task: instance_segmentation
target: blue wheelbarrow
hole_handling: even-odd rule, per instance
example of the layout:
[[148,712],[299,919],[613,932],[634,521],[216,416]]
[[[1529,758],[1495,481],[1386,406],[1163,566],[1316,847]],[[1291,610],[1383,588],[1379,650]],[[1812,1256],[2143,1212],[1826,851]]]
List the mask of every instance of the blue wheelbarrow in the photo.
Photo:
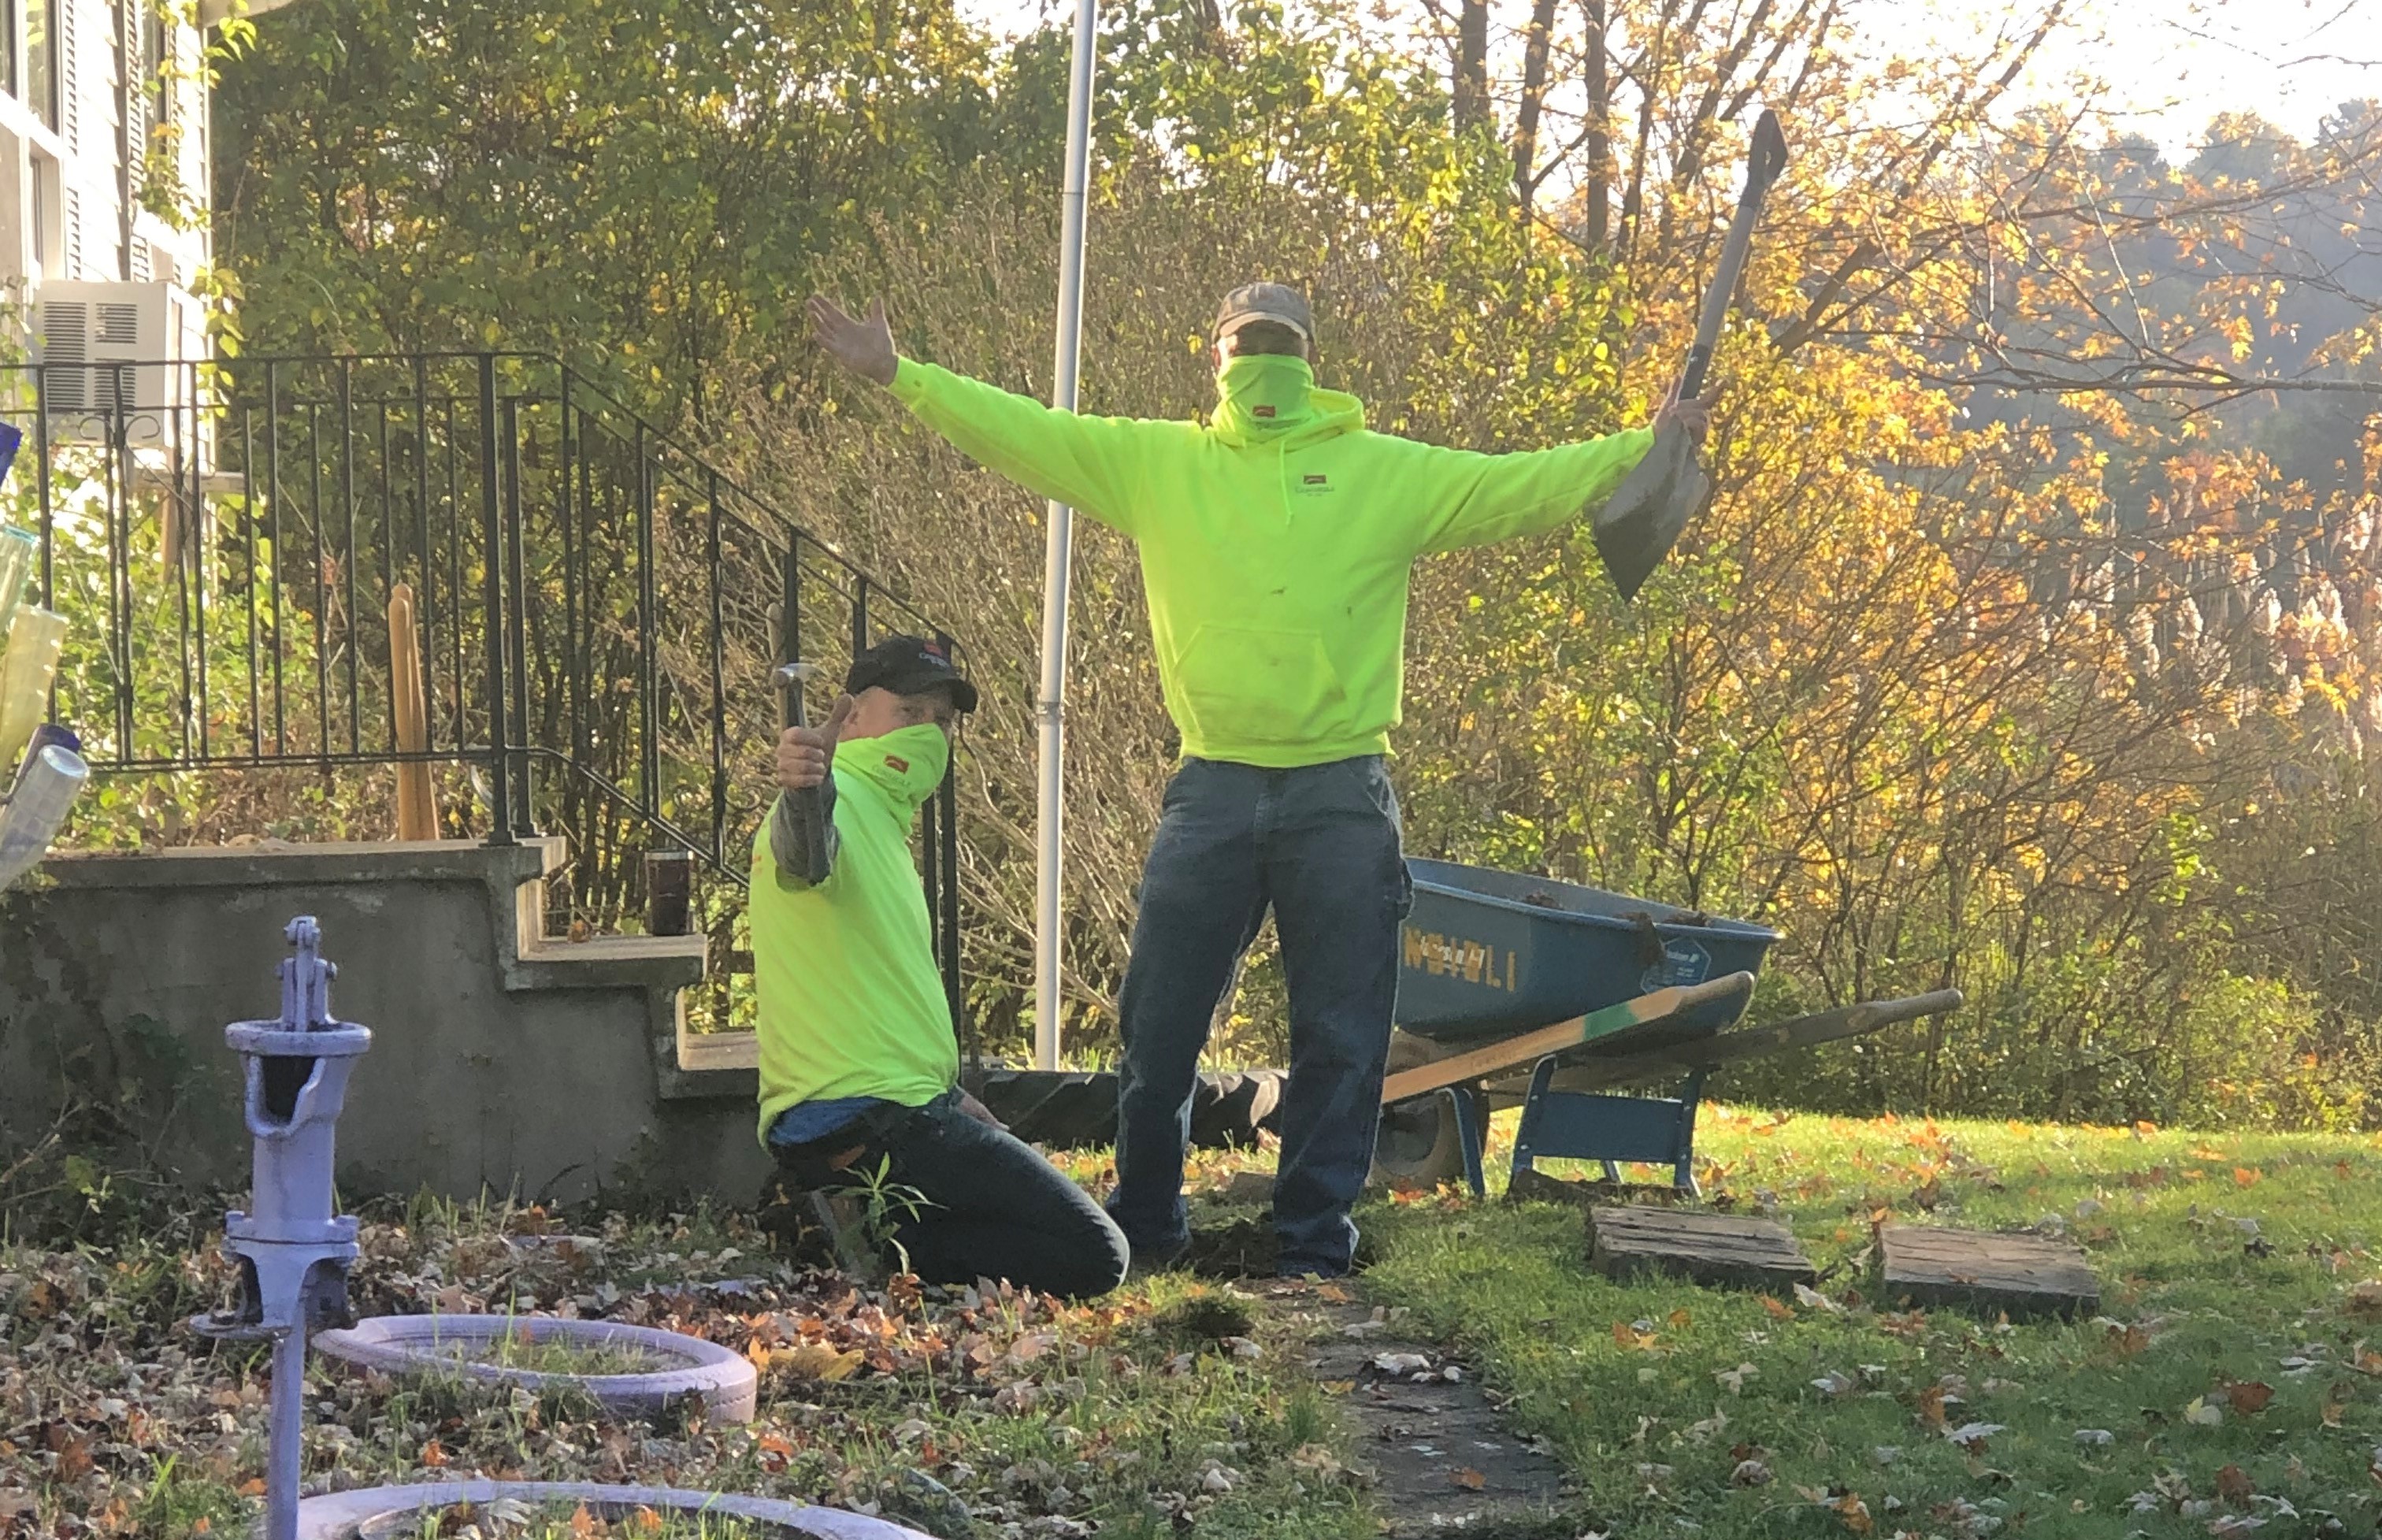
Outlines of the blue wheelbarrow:
[[[1553,880],[1423,859],[1409,860],[1416,899],[1402,931],[1397,1007],[1373,1171],[1377,1182],[1429,1186],[1462,1176],[1476,1194],[1484,1190],[1483,1152],[1489,1111],[1518,1103],[1523,1109],[1513,1164],[1518,1175],[1546,1157],[1597,1161],[1617,1184],[1622,1162],[1670,1165],[1676,1189],[1694,1195],[1693,1126],[1708,1073],[1725,1063],[1834,1041],[1958,1007],[1958,991],[1840,1007],[1766,1028],[1732,1029],[1745,1013],[1762,958],[1780,933],[1761,926]],[[1614,1095],[1613,1088],[1679,1081],[1670,1095]]]

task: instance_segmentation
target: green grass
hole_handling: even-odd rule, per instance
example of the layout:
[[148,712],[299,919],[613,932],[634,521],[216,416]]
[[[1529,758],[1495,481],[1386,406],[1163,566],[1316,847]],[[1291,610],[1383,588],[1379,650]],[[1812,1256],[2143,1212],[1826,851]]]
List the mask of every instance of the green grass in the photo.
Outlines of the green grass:
[[441,1358],[538,1374],[581,1376],[625,1375],[655,1373],[673,1366],[672,1361],[637,1348],[577,1342],[550,1335],[540,1337],[534,1324],[525,1323],[494,1340],[441,1339],[431,1349]]
[[464,1505],[365,1525],[358,1540],[449,1540],[470,1527],[485,1540],[792,1540],[797,1533],[783,1526],[759,1523],[722,1514],[661,1511],[647,1508],[597,1509],[580,1503],[528,1504],[503,1502],[485,1505]]
[[[1792,1117],[1711,1109],[1701,1130],[1706,1189],[1780,1212],[1802,1240],[1836,1308],[1675,1283],[1615,1284],[1587,1271],[1578,1211],[1436,1198],[1371,1204],[1359,1217],[1383,1242],[1370,1287],[1476,1353],[1524,1428],[1544,1435],[1578,1477],[1599,1521],[1629,1536],[1695,1534],[1708,1540],[1865,1533],[1956,1536],[2027,1529],[2078,1540],[2229,1533],[2235,1521],[2265,1519],[2272,1534],[2375,1534],[2382,1456],[2382,1361],[2362,1346],[2382,1342],[2382,1312],[2359,1312],[2351,1290],[2382,1269],[2369,1250],[2382,1228],[2382,1142],[2369,1136],[2211,1136],[2157,1130]],[[2093,1321],[2012,1324],[1950,1311],[1898,1312],[1861,1271],[1875,1219],[1995,1228],[2053,1223],[2086,1247],[2103,1283],[2102,1315]],[[1964,1448],[1946,1434],[1969,1423],[2001,1426]],[[1948,1385],[1954,1394],[1934,1420],[1932,1397]]]

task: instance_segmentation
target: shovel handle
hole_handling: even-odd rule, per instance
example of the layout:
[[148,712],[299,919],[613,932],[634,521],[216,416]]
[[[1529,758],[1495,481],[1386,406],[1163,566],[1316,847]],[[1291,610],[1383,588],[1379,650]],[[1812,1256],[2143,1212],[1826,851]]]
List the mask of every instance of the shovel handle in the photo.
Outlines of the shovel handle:
[[1695,400],[1701,394],[1709,365],[1740,276],[1764,198],[1785,166],[1787,148],[1775,113],[1765,108],[1754,128],[1746,181],[1725,238],[1720,261],[1704,299],[1695,339],[1688,353],[1678,393],[1681,400]]

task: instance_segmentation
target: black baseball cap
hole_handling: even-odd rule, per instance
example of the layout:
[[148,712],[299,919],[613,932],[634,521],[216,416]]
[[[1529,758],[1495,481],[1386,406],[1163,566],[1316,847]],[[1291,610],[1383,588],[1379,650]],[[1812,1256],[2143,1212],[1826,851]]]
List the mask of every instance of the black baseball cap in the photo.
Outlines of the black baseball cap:
[[899,695],[921,695],[937,688],[948,688],[959,711],[975,711],[979,700],[977,689],[956,670],[943,643],[913,635],[896,634],[878,643],[855,658],[845,680],[845,692],[855,695],[869,687],[880,687]]

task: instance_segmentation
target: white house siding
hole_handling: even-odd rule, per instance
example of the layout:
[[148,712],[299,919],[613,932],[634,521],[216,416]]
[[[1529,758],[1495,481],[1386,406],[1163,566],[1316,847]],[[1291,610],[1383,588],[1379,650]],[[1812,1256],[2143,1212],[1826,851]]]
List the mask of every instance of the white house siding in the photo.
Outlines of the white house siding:
[[[45,280],[164,280],[186,289],[212,249],[204,216],[207,195],[207,105],[200,68],[205,39],[194,25],[161,18],[157,0],[0,0],[6,33],[7,91],[0,92],[0,280],[18,301]],[[193,228],[178,230],[139,205],[139,178],[147,149],[147,119],[156,102],[156,76],[141,31],[144,11],[177,68],[165,107],[182,128],[178,170],[187,204],[200,216]],[[39,71],[28,43],[34,11],[56,18],[57,104],[53,128],[32,97]]]

